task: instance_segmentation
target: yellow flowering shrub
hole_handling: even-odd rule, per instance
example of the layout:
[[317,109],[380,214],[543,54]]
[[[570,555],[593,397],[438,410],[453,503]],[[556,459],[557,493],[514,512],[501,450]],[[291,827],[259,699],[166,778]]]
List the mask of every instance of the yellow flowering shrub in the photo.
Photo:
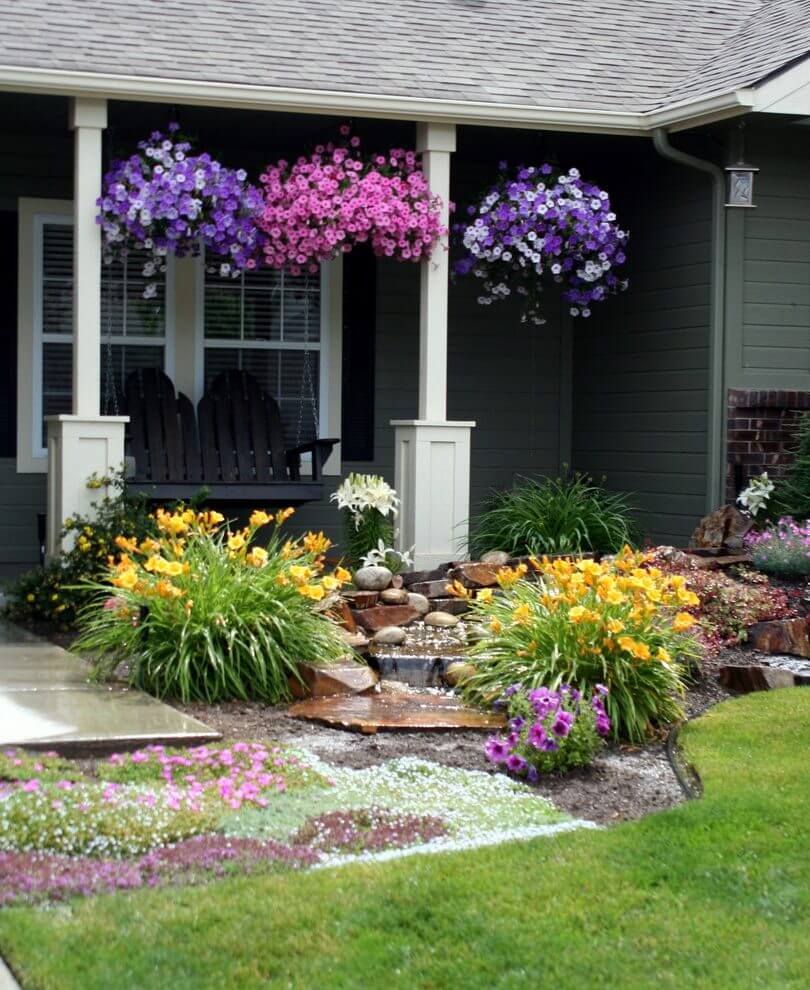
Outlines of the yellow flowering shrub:
[[[352,577],[342,567],[326,574],[324,556],[331,544],[323,533],[308,533],[298,539],[282,539],[279,529],[295,510],[286,508],[274,514],[255,509],[244,528],[232,530],[221,513],[182,506],[170,512],[159,508],[154,514],[157,536],[140,540],[122,532],[116,539],[117,555],[109,555],[105,580],[95,585],[97,595],[81,616],[78,648],[96,656],[99,675],[110,674],[123,658],[128,660],[132,682],[156,695],[213,701],[229,698],[254,698],[275,702],[289,697],[288,682],[300,662],[325,663],[344,655],[345,646],[337,628],[313,608]],[[266,542],[258,538],[271,525]]]
[[570,683],[589,696],[600,683],[609,689],[606,704],[615,735],[639,741],[655,726],[681,719],[682,669],[678,659],[698,655],[689,631],[695,620],[685,609],[699,605],[697,596],[688,589],[682,576],[666,574],[650,564],[650,558],[626,548],[610,561],[532,558],[533,580],[526,580],[526,571],[505,568],[498,572],[499,593],[483,595],[480,591],[472,602],[472,620],[478,619],[487,636],[474,647],[478,669],[464,684],[465,693],[477,700],[491,701],[513,684],[554,689]]

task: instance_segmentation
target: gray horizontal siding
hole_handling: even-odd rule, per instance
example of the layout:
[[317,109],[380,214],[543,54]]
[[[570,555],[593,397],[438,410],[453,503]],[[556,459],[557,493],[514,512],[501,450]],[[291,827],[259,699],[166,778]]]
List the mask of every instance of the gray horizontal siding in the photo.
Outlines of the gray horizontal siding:
[[810,183],[810,137],[806,128],[785,124],[754,123],[747,131],[746,156],[760,168],[755,185],[756,210],[746,211],[740,222],[732,218],[729,237],[742,236],[741,263],[730,272],[730,289],[742,299],[729,325],[727,370],[728,386],[810,388]]
[[45,511],[46,489],[44,475],[32,474],[18,474],[14,458],[0,458],[0,579],[13,577],[38,563],[37,513]]
[[620,219],[630,228],[629,265],[630,289],[595,309],[592,318],[575,320],[573,430],[574,466],[604,480],[609,489],[628,492],[639,509],[639,521],[650,539],[683,544],[704,511],[706,486],[709,286],[710,270],[710,190],[706,179],[651,158],[646,164],[645,181],[625,193]]

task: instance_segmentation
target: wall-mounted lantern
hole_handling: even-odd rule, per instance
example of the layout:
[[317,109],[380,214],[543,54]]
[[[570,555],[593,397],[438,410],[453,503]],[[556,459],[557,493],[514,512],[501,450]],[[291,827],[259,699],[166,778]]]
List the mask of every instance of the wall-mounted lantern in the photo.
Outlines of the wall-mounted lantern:
[[759,169],[740,160],[736,164],[726,167],[727,185],[727,197],[725,205],[729,207],[756,208],[753,201],[754,177]]

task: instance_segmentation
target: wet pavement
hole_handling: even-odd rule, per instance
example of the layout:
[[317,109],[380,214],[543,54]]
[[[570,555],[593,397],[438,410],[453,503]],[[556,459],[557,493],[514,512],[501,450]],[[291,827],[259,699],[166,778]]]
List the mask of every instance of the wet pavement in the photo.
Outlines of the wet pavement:
[[59,647],[11,624],[0,620],[0,744],[52,749],[63,753],[106,752],[153,743],[187,745],[219,738],[219,734],[198,721],[145,694],[120,685],[111,686],[89,682],[89,665]]

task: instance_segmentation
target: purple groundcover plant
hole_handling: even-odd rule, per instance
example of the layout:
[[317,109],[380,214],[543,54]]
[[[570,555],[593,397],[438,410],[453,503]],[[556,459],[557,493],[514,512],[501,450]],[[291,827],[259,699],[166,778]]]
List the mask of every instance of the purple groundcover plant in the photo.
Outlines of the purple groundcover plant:
[[763,572],[786,578],[798,578],[810,575],[810,519],[798,523],[792,516],[782,516],[776,524],[771,524],[762,531],[749,533],[744,539],[744,543],[751,555],[752,562],[757,569]]
[[90,858],[41,853],[0,852],[0,906],[21,902],[30,903],[46,900],[54,901],[72,897],[175,883],[194,883],[235,872],[247,872],[272,866],[296,868],[312,865],[320,858],[317,851],[276,842],[245,838],[229,838],[218,835],[204,835],[156,850],[132,860]]
[[375,852],[423,843],[448,834],[448,827],[442,819],[434,816],[406,814],[375,807],[371,808],[329,812],[322,815],[309,818],[293,837],[293,843],[328,852],[350,852],[354,853]]
[[453,267],[456,275],[471,273],[483,280],[478,302],[484,306],[510,295],[513,290],[524,298],[523,319],[543,324],[540,299],[545,275],[564,285],[563,296],[569,303],[571,315],[589,317],[592,305],[627,287],[616,271],[625,263],[628,233],[618,227],[607,192],[582,178],[576,167],[562,173],[548,164],[528,167],[520,166],[511,174],[506,162],[500,162],[500,178],[479,203],[468,208],[469,221],[455,225],[466,253]]
[[[196,254],[204,244],[210,269],[225,277],[234,277],[257,266],[265,236],[255,223],[264,208],[261,190],[247,182],[247,173],[242,169],[226,168],[208,154],[191,154],[192,145],[178,136],[179,124],[170,123],[167,134],[155,130],[147,140],[139,142],[137,153],[124,160],[115,160],[104,178],[102,194],[97,203],[100,209],[97,221],[102,226],[104,262],[125,259],[130,249],[137,248],[148,252],[142,275],[148,280],[166,271],[166,256]],[[157,290],[156,282],[147,281],[144,298],[154,297]]]
[[544,687],[527,691],[522,685],[516,684],[509,687],[496,705],[506,709],[509,718],[507,735],[503,737],[493,736],[486,742],[485,749],[488,760],[515,775],[524,777],[534,784],[541,773],[565,771],[575,767],[590,765],[602,745],[602,739],[609,734],[611,726],[604,704],[607,689],[599,684],[589,703],[584,703],[581,693],[571,686],[563,685],[556,692]]

